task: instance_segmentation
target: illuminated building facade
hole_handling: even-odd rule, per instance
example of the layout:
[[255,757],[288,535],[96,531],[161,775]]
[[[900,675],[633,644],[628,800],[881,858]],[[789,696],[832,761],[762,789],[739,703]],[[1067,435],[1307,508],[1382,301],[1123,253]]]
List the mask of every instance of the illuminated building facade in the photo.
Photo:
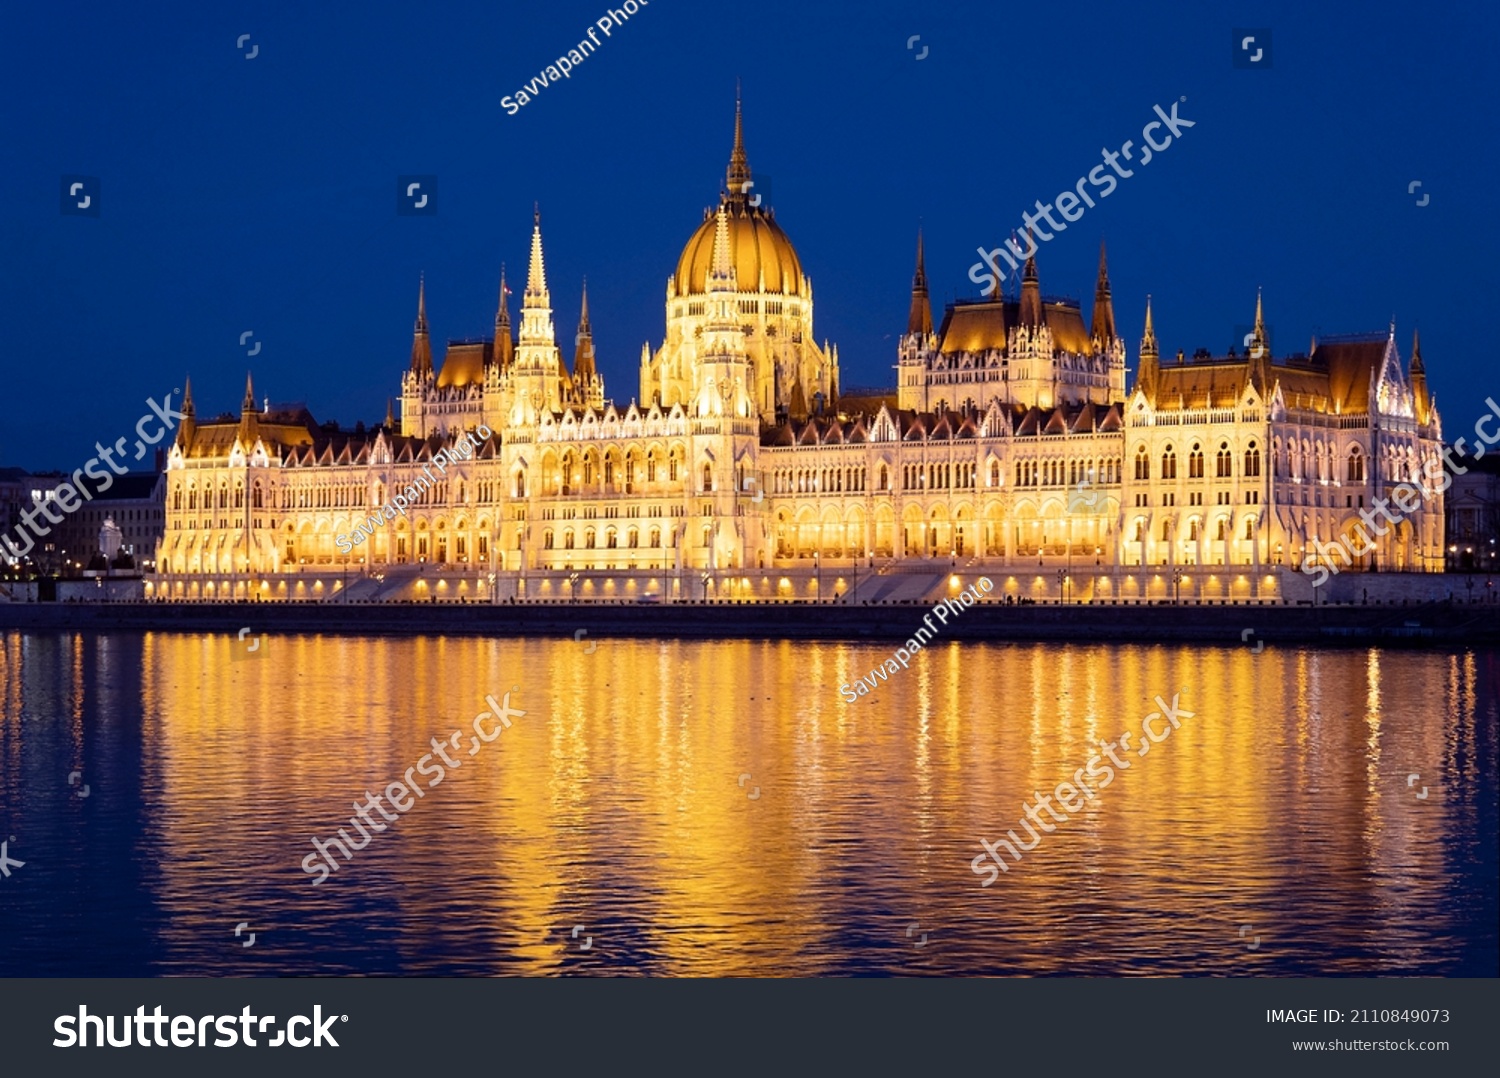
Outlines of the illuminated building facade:
[[[641,352],[639,397],[621,407],[604,396],[584,290],[571,370],[557,342],[537,215],[518,325],[513,331],[503,274],[492,339],[452,342],[436,367],[421,286],[412,350],[401,385],[401,417],[371,428],[318,425],[305,409],[258,407],[249,384],[240,416],[198,423],[188,386],[184,420],[167,462],[167,520],[153,593],[178,597],[507,599],[511,597],[896,597],[912,576],[996,575],[1009,595],[1129,600],[1175,592],[1209,598],[1279,597],[1309,553],[1361,526],[1360,512],[1440,457],[1441,427],[1417,347],[1406,371],[1391,333],[1317,341],[1307,354],[1272,360],[1259,302],[1246,354],[1161,362],[1149,302],[1134,387],[1127,388],[1126,347],[1117,329],[1103,250],[1089,323],[1078,302],[1043,296],[1033,253],[1016,294],[952,303],[934,328],[920,238],[908,322],[898,346],[898,387],[888,392],[840,394],[838,349],[813,342],[812,287],[787,236],[753,188],[738,110],[725,192],[685,247],[666,289],[666,340]],[[1341,569],[1439,570],[1443,555],[1442,494],[1434,494]],[[492,432],[468,460],[436,466],[433,456],[481,428]],[[398,493],[414,503],[402,514],[381,512]]]

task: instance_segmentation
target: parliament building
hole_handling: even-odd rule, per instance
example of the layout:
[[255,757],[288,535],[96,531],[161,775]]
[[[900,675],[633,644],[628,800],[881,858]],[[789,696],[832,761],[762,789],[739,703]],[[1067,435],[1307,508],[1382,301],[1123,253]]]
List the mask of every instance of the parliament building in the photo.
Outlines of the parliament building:
[[[887,601],[938,596],[987,574],[997,597],[1104,601],[1280,599],[1305,586],[1304,562],[1344,540],[1340,571],[1441,571],[1444,510],[1439,492],[1378,535],[1359,516],[1399,482],[1421,476],[1442,453],[1440,418],[1428,389],[1418,342],[1404,365],[1394,332],[1315,339],[1307,354],[1272,357],[1259,298],[1243,354],[1162,357],[1148,299],[1132,386],[1102,248],[1092,308],[1041,294],[1034,248],[1018,288],[951,304],[935,326],[919,236],[910,310],[898,347],[897,387],[842,391],[837,348],[815,343],[812,284],[770,207],[753,190],[738,109],[724,193],[693,234],[666,284],[664,342],[640,353],[640,394],[624,406],[609,399],[597,365],[585,289],[570,365],[557,341],[539,215],[534,223],[525,288],[513,326],[503,274],[492,339],[450,342],[437,365],[420,286],[410,362],[400,380],[400,415],[373,427],[318,424],[305,408],[259,406],[248,382],[240,415],[198,422],[188,384],[178,436],[166,459],[166,521],[147,595],[173,599],[508,601],[514,599]],[[462,443],[466,458],[435,467],[434,456]],[[386,509],[399,494],[413,504],[398,514]]]

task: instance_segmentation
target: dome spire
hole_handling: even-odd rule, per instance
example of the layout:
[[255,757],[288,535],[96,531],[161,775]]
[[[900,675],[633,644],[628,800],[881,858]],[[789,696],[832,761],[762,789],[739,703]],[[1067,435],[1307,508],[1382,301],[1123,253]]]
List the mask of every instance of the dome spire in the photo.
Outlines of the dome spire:
[[751,174],[744,146],[742,115],[742,107],[739,84],[737,79],[734,137],[734,142],[727,174],[727,187],[730,200],[740,205],[747,201],[747,186],[751,180]]

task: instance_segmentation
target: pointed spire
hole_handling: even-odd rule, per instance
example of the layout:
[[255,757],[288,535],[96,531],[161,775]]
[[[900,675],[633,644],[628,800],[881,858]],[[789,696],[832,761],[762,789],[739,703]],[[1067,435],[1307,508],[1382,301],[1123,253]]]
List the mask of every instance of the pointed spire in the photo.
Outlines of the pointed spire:
[[907,334],[931,335],[932,331],[932,315],[925,267],[923,233],[919,227],[917,247],[916,267],[913,281],[912,298],[908,321]]
[[192,444],[196,428],[195,409],[193,402],[190,376],[185,376],[183,401],[181,410],[182,418],[175,440],[176,444],[186,447]]
[[418,310],[414,328],[414,336],[411,357],[410,368],[414,373],[423,374],[430,373],[432,369],[432,357],[428,326],[425,309],[425,273],[419,277],[419,291]]
[[725,206],[721,205],[716,212],[715,233],[711,265],[706,286],[707,291],[734,291],[738,286],[731,251],[728,228],[728,216]]
[[1255,320],[1248,352],[1247,381],[1254,385],[1263,397],[1269,391],[1271,383],[1271,358],[1270,343],[1263,316],[1263,303],[1261,291],[1258,287]]
[[393,408],[393,399],[388,396],[387,406],[387,410],[384,422],[384,427],[389,431],[394,431],[396,426]]
[[550,307],[550,299],[546,285],[538,203],[534,211],[534,225],[530,255],[527,283],[523,299],[523,307],[535,308]]
[[493,349],[494,362],[504,371],[510,367],[514,358],[514,341],[508,309],[508,297],[509,291],[506,282],[504,262],[502,267],[496,316]]
[[1154,327],[1151,304],[1151,298],[1148,293],[1146,305],[1145,326],[1139,351],[1140,360],[1136,378],[1136,388],[1150,396],[1154,396],[1154,388],[1159,368],[1159,349]]
[[588,308],[586,277],[584,279],[581,312],[573,368],[573,376],[576,389],[581,399],[586,392],[588,385],[597,375]]
[[799,377],[794,383],[789,404],[789,416],[794,419],[806,419],[809,415],[807,398],[801,381]]
[[742,106],[739,85],[737,79],[734,137],[734,142],[726,177],[729,202],[742,207],[748,203],[747,186],[752,178],[744,146],[742,112]]
[[1103,350],[1108,348],[1117,335],[1113,313],[1110,285],[1108,276],[1105,244],[1101,239],[1099,266],[1091,329],[1092,336]]
[[1425,365],[1421,355],[1419,332],[1414,331],[1412,356],[1410,366],[1410,381],[1414,399],[1414,410],[1418,422],[1423,425],[1430,425],[1432,406],[1431,397],[1425,370]]
[[247,371],[246,389],[239,428],[239,441],[247,451],[254,445],[258,437],[258,417],[255,404],[253,386],[250,372]]
[[1042,325],[1042,307],[1039,286],[1039,280],[1035,258],[1036,245],[1028,228],[1028,244],[1032,250],[1024,263],[1019,316],[1020,324],[1035,327]]

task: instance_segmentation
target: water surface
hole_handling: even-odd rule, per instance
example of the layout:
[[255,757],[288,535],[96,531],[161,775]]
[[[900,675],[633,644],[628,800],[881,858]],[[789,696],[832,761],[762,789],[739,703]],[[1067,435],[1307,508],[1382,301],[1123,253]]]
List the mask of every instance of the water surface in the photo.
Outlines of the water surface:
[[[1497,653],[1430,652],[1093,645],[937,644],[853,705],[838,692],[891,654],[882,644],[269,636],[253,655],[230,635],[9,633],[0,637],[0,836],[22,866],[0,881],[0,975],[406,974],[410,975],[1289,974],[1497,975]],[[1003,838],[1035,791],[1050,791],[1174,693],[1193,715],[1062,823],[988,889],[970,868],[981,839]],[[300,865],[313,839],[349,829],[355,801],[382,790],[460,728],[459,764],[319,887]],[[508,691],[525,716],[468,756],[473,717]]]

